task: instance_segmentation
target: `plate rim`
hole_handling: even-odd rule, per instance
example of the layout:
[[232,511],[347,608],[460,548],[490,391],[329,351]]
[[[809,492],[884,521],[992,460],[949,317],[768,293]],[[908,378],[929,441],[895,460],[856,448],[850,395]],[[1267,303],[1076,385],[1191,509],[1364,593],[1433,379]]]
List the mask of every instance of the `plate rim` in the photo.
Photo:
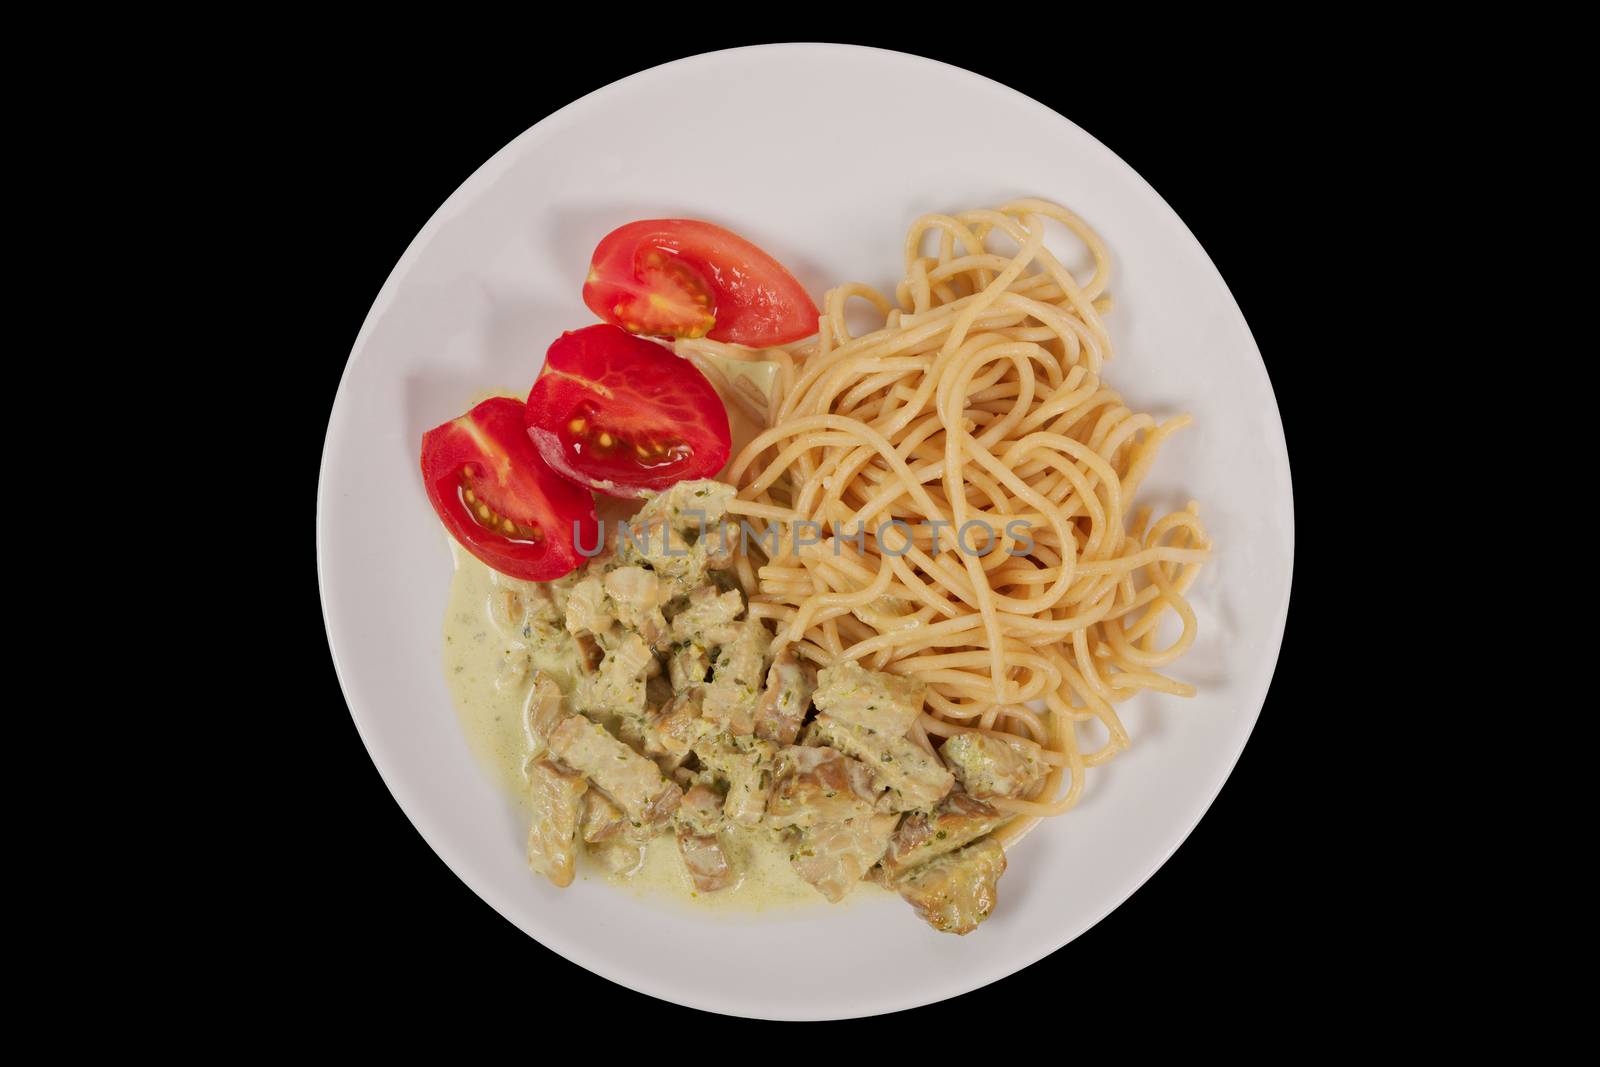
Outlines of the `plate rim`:
[[[576,967],[635,992],[684,1007],[730,1016],[789,1021],[818,1021],[890,1014],[955,998],[1023,971],[1076,940],[1133,897],[1189,839],[1231,777],[1253,734],[1276,677],[1292,596],[1296,537],[1292,468],[1279,404],[1266,362],[1236,297],[1212,257],[1182,218],[1149,182],[1107,145],[1059,111],[1002,82],[951,63],[895,49],[853,44],[808,41],[747,45],[704,52],[644,68],[580,96],[528,126],[480,164],[433,211],[404,249],[373,300],[347,356],[325,426],[318,475],[316,515],[317,578],[324,634],[344,702],[361,741],[392,799],[430,849],[468,889],[515,929]],[[1054,933],[1042,943],[1042,950],[1021,962],[975,968],[937,996],[888,994],[860,1011],[775,1011],[760,1015],[750,1014],[590,962],[580,944],[554,930],[541,930],[537,936],[513,917],[514,904],[467,873],[471,865],[424,812],[416,797],[401,789],[379,759],[355,701],[333,636],[326,587],[325,501],[333,427],[351,401],[346,385],[375,325],[390,309],[401,280],[437,228],[479,183],[490,180],[529,136],[583,104],[614,93],[635,81],[676,67],[703,63],[737,53],[811,50],[862,53],[897,62],[909,61],[943,69],[941,73],[986,84],[1043,113],[1041,117],[1067,125],[1099,149],[1130,180],[1155,199],[1188,238],[1228,296],[1231,314],[1247,338],[1271,401],[1276,446],[1285,473],[1287,576],[1283,595],[1272,616],[1271,668],[1236,748],[1205,802],[1194,806],[1193,818],[1121,898],[1057,941]]]

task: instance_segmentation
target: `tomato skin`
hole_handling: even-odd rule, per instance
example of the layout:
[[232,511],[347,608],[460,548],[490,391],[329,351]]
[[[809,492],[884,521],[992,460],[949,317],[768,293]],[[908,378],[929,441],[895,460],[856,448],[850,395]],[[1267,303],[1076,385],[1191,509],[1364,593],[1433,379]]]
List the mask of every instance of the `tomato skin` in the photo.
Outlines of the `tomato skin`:
[[[783,265],[745,238],[714,224],[694,219],[639,220],[612,231],[597,245],[582,295],[587,306],[604,320],[634,332],[682,337],[708,336],[714,340],[761,348],[790,343],[816,334],[819,311],[806,290]],[[696,285],[709,291],[708,304],[697,304]],[[707,331],[703,313],[709,309],[715,324]]]
[[[422,440],[421,467],[428,498],[448,531],[465,549],[494,570],[523,580],[546,581],[571,573],[583,560],[574,543],[575,530],[583,545],[598,545],[600,536],[592,494],[548,468],[527,436],[522,401],[500,396],[483,401],[466,414],[429,431]],[[490,529],[468,506],[489,508],[498,528]],[[514,525],[510,534],[498,525],[507,519]],[[471,505],[464,495],[472,492]]]
[[564,333],[549,347],[543,372],[528,396],[525,414],[528,437],[548,465],[560,473],[599,492],[622,498],[643,496],[685,480],[712,476],[726,463],[732,444],[727,412],[714,387],[694,365],[663,346],[606,323]]

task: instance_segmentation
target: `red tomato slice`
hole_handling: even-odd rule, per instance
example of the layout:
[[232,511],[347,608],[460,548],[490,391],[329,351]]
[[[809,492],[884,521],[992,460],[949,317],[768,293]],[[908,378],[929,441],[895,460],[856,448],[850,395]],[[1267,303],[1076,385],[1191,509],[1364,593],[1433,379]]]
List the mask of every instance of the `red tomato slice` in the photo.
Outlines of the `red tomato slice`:
[[524,580],[545,581],[570,573],[582,562],[573,538],[581,536],[584,546],[598,545],[600,537],[592,494],[551,470],[532,445],[525,427],[524,404],[512,398],[491,398],[465,414],[430,431],[422,438],[421,467],[429,499],[451,535],[478,559],[499,572]]
[[779,262],[739,235],[708,222],[678,219],[637,221],[614,230],[597,245],[583,292],[584,303],[601,318],[634,333],[692,338],[707,335],[715,340],[758,347],[786,344],[816,334],[819,311],[805,289]]
[[727,413],[714,387],[694,365],[659,344],[628,334],[614,325],[599,324],[561,335],[548,350],[544,371],[529,395],[526,407],[527,432],[542,458],[557,471],[600,492],[619,497],[635,497],[670,487],[678,481],[711,476],[726,463],[732,443]]

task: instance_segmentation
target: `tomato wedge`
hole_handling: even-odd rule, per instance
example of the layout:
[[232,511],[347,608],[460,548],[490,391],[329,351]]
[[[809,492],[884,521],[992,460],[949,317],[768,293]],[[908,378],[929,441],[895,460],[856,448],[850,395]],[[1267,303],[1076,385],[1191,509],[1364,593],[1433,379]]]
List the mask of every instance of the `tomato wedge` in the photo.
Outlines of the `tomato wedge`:
[[727,413],[714,387],[694,365],[661,345],[630,334],[613,325],[601,324],[565,333],[549,347],[543,373],[533,387],[526,405],[527,434],[545,461],[558,472],[600,492],[619,497],[633,497],[668,488],[679,481],[712,476],[726,463],[732,443]]
[[701,220],[639,220],[612,231],[597,245],[583,292],[585,304],[604,320],[634,333],[690,338],[708,336],[715,340],[758,347],[786,344],[816,334],[819,310],[798,280],[776,260],[755,245],[729,230]]
[[592,494],[555,473],[540,457],[526,434],[523,404],[514,398],[491,398],[465,414],[430,431],[422,439],[421,468],[430,502],[452,536],[475,557],[499,572],[524,580],[545,581],[567,574],[583,562],[573,539],[581,536],[583,545],[598,545],[600,537]]

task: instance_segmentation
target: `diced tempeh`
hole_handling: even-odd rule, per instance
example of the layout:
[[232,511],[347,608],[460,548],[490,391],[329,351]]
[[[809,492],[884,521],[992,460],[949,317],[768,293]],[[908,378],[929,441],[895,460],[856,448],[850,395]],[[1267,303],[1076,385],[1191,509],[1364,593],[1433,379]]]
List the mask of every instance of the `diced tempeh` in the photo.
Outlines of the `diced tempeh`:
[[773,827],[810,826],[875,814],[879,788],[870,767],[828,747],[787,746],[780,751],[775,770],[775,780],[767,807],[767,820]]
[[922,712],[926,687],[924,683],[908,678],[864,669],[856,661],[844,661],[819,671],[817,687],[811,698],[817,709],[838,721],[865,728],[890,737],[903,737]]
[[951,794],[932,816],[920,811],[907,814],[892,838],[882,860],[883,872],[891,879],[913,867],[960,848],[998,828],[1012,817],[960,792]]
[[780,748],[770,742],[750,737],[719,737],[705,740],[696,745],[695,751],[703,763],[727,783],[726,816],[735,823],[747,827],[758,825],[766,811]]
[[669,630],[658,600],[659,582],[657,575],[641,566],[622,566],[607,572],[603,580],[603,588],[610,601],[611,610],[622,625],[639,633],[646,643],[656,648],[664,648],[668,641]]
[[1021,797],[1031,792],[1045,777],[1049,769],[1039,745],[1029,739],[1013,736],[1001,737],[969,731],[947,738],[940,749],[941,758],[953,772],[967,794],[979,799]]
[[528,863],[533,870],[544,875],[556,886],[565,887],[573,881],[575,848],[581,799],[589,785],[583,776],[546,759],[537,761],[530,767],[532,820],[528,843]]
[[725,888],[733,882],[735,875],[717,835],[723,824],[722,807],[724,799],[706,785],[697,785],[687,792],[676,816],[677,827],[676,836],[679,849],[692,880],[700,892],[711,892]]
[[835,720],[828,714],[818,716],[808,731],[807,741],[830,746],[865,762],[894,793],[893,810],[908,810],[932,807],[950,792],[954,784],[954,777],[937,758],[909,739],[887,735]]
[[559,725],[550,738],[550,751],[564,763],[588,776],[592,783],[618,805],[632,822],[647,828],[658,828],[668,821],[680,802],[682,790],[663,776],[655,763],[616,739],[601,726],[580,715],[572,715]]
[[822,824],[801,831],[791,855],[791,863],[798,874],[831,901],[837,903],[881,858],[899,819],[894,813],[858,817],[843,822]]
[[893,886],[917,911],[921,917],[937,930],[959,934],[971,932],[993,912],[997,902],[997,882],[1006,869],[1006,857],[1000,844],[993,839],[987,839],[957,852],[945,855],[914,869],[900,878]]
[[713,678],[707,687],[701,715],[720,729],[736,735],[748,735],[753,733],[755,714],[765,667],[764,657],[771,644],[771,636],[759,620],[746,618],[741,625],[735,639],[720,648],[713,668]]
[[754,730],[756,736],[781,744],[793,744],[798,734],[815,686],[811,666],[798,658],[792,647],[787,647],[774,660],[768,673],[766,688],[755,713]]
[[675,614],[671,623],[672,636],[676,641],[693,643],[708,648],[727,643],[737,638],[740,628],[736,621],[746,608],[742,595],[737,589],[720,592],[715,586],[705,585],[693,591],[686,606]]

